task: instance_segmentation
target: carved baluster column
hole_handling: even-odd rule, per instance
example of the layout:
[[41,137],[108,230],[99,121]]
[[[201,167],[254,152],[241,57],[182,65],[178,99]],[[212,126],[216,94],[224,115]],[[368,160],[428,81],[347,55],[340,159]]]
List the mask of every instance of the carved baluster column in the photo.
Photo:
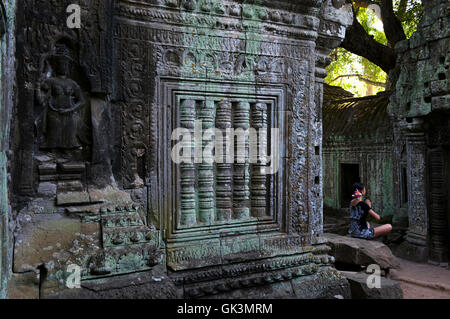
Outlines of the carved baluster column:
[[202,163],[198,166],[199,206],[199,220],[202,222],[211,223],[214,219],[214,178],[213,163],[212,148],[205,151],[205,148],[213,143],[213,136],[209,136],[204,134],[206,130],[213,128],[214,124],[214,112],[215,106],[212,100],[204,102],[199,113],[199,118],[202,122],[203,137],[202,141],[203,159]]
[[[181,225],[190,226],[196,224],[197,220],[196,215],[195,180],[195,168],[191,154],[190,162],[187,157],[186,159],[189,163],[184,162],[180,164],[181,176]],[[194,151],[194,143],[195,107],[196,105],[195,100],[183,100],[181,104],[180,115],[180,121],[181,127],[189,130],[191,134],[191,140],[186,142],[183,138],[184,147],[190,147],[192,155]]]
[[263,103],[257,103],[253,105],[252,112],[252,127],[256,129],[258,138],[257,147],[258,156],[257,159],[257,163],[252,165],[251,197],[251,211],[253,217],[261,217],[267,215],[266,204],[266,195],[267,190],[266,185],[266,181],[267,147],[267,140],[268,136],[267,125],[267,104]]
[[222,158],[217,161],[216,168],[217,172],[216,183],[216,196],[217,216],[217,220],[222,221],[230,220],[232,216],[232,190],[231,186],[232,180],[232,163],[226,163],[226,155],[228,151],[227,149],[228,145],[234,146],[231,143],[231,137],[225,133],[227,129],[231,128],[231,112],[232,104],[228,101],[222,101],[218,103],[216,114],[216,126],[222,133],[222,141],[223,145],[216,145],[216,155],[217,153],[217,147],[221,147],[222,151]]
[[238,136],[250,127],[250,104],[247,102],[239,102],[236,106],[234,114],[234,123],[235,135],[237,135],[237,146],[235,150],[234,177],[233,205],[234,219],[248,219],[250,214],[248,206],[249,198],[249,160],[248,155],[249,151],[248,138],[248,133],[244,136]]

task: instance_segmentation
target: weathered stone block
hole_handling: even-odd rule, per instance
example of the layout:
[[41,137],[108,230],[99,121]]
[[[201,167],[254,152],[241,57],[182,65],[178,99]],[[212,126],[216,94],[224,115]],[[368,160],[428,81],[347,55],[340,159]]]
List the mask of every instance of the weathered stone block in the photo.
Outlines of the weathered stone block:
[[56,185],[55,183],[47,182],[42,182],[44,183],[40,183],[38,189],[38,195],[44,197],[51,197],[53,198],[56,194]]
[[66,193],[61,193],[57,194],[57,205],[71,205],[78,204],[89,203],[90,201],[89,193],[87,192],[70,192]]
[[78,255],[81,257],[88,254],[86,247],[81,247],[84,245],[92,246],[99,245],[99,223],[81,223],[78,217],[74,218],[59,214],[38,214],[40,215],[29,216],[28,223],[22,223],[20,231],[17,233],[15,242],[13,272],[37,271],[38,266],[43,265],[50,271],[56,270],[57,267],[65,264],[71,255],[74,263],[76,261],[74,257]]
[[349,284],[344,276],[334,269],[330,268],[320,269],[320,271],[312,276],[300,277],[292,280],[292,284],[296,297],[302,299],[333,299],[338,298],[335,296],[341,296],[345,299],[351,299],[350,287]]
[[351,291],[351,299],[403,299],[403,292],[398,282],[384,278],[385,277],[380,277],[380,288],[371,288],[367,285],[368,279],[370,275],[365,273],[358,273],[342,272],[347,279],[350,285]]
[[396,256],[409,260],[419,262],[426,262],[428,259],[428,255],[429,251],[428,247],[417,245],[406,241],[398,245],[393,247],[393,252]]
[[8,283],[7,298],[12,299],[39,299],[39,279],[40,277],[38,273],[32,272],[26,272],[28,273],[16,274],[12,274],[10,281]]
[[399,262],[388,247],[382,243],[377,241],[354,238],[347,236],[342,236],[334,234],[324,234],[328,241],[329,245],[332,249],[330,254],[335,257],[336,262],[340,262],[348,264],[367,266],[371,264],[378,264],[381,269],[398,268],[399,266]]
[[133,204],[130,194],[129,194],[114,187],[109,186],[102,189],[95,188],[89,187],[88,191],[91,202],[95,203],[96,202],[104,202],[113,203],[120,206],[127,206]]
[[58,181],[58,186],[57,188],[58,194],[64,193],[75,192],[82,192],[84,191],[84,187],[82,183],[79,181]]
[[447,94],[443,96],[432,97],[432,106],[434,111],[443,111],[448,109],[450,104],[450,94]]
[[196,268],[220,264],[222,261],[220,240],[209,240],[203,242],[202,245],[186,245],[171,246],[167,247],[167,266],[176,271],[179,270],[192,268]]

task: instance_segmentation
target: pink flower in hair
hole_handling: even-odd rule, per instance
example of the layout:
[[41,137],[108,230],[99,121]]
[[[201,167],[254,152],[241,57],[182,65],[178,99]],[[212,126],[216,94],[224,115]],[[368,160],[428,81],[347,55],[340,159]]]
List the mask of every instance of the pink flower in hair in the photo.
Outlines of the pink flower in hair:
[[362,196],[362,194],[357,188],[354,192],[355,193],[351,196],[355,199],[356,198],[358,198]]

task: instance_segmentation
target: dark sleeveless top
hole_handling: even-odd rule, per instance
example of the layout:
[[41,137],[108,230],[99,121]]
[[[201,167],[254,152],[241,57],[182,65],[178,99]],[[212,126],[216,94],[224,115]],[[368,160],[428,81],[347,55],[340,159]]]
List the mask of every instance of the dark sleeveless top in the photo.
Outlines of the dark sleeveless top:
[[364,202],[360,202],[355,206],[354,206],[350,204],[350,228],[349,233],[353,233],[355,231],[361,231],[367,228],[367,223],[366,218],[367,220],[368,213],[371,208]]

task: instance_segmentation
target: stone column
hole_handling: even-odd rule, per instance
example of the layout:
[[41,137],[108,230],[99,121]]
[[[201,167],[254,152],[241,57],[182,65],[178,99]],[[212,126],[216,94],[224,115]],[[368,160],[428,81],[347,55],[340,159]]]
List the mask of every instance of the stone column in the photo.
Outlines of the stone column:
[[[249,182],[250,178],[249,173],[249,161],[248,154],[249,150],[248,137],[246,136],[243,142],[240,137],[237,138],[236,145],[234,171],[234,176],[233,183],[234,181],[233,194],[233,207],[234,219],[244,220],[249,218],[250,214],[249,206]],[[250,104],[247,102],[239,102],[236,106],[234,114],[234,126],[235,130],[242,129],[242,132],[249,129],[250,125]]]
[[[195,168],[193,163],[186,158],[187,162],[183,162],[181,165],[181,224],[185,226],[191,226],[197,223],[196,208],[195,179]],[[181,112],[180,121],[181,127],[188,129],[191,133],[192,140],[186,142],[183,140],[186,148],[189,147],[194,151],[194,142],[193,138],[194,134],[195,116],[196,109],[195,100],[186,100],[181,103]]]
[[231,128],[232,124],[231,125],[232,117],[231,112],[232,106],[231,102],[225,100],[218,103],[216,114],[216,127],[222,132],[222,145],[215,147],[221,147],[222,151],[220,163],[217,163],[216,170],[217,174],[216,191],[217,221],[224,221],[232,219],[232,163],[226,163],[225,156],[228,145],[231,145],[231,138],[226,134],[226,130]]
[[407,234],[407,242],[405,243],[404,256],[409,259],[420,261],[426,261],[428,258],[428,240],[427,236],[428,228],[428,218],[426,188],[426,140],[422,125],[424,120],[420,118],[413,118],[411,122],[404,122],[403,127],[406,139],[407,149],[407,160],[408,212],[409,228]]
[[263,217],[267,215],[267,201],[266,197],[267,189],[266,183],[267,179],[266,171],[267,167],[267,162],[266,157],[268,153],[267,149],[268,129],[268,115],[267,104],[258,102],[259,103],[254,104],[252,110],[253,127],[258,131],[258,140],[257,144],[258,156],[257,163],[252,164],[251,194],[251,212],[253,217]]
[[309,157],[309,163],[311,170],[308,179],[308,194],[310,201],[310,214],[309,218],[311,233],[311,239],[313,243],[320,243],[324,241],[320,236],[323,232],[323,186],[324,184],[322,171],[323,167],[322,158],[322,142],[323,130],[322,117],[323,95],[323,87],[327,73],[326,67],[331,63],[330,53],[333,48],[338,47],[345,37],[346,28],[352,24],[353,20],[353,16],[351,5],[342,0],[333,1],[327,0],[322,6],[320,14],[321,18],[318,31],[318,38],[316,42],[315,75],[314,94],[311,96],[314,106],[311,110],[309,123],[311,135],[308,149]]
[[[214,218],[214,210],[215,206],[214,195],[214,173],[212,153],[204,152],[203,162],[198,165],[198,182],[199,214],[199,218],[200,222],[208,223],[209,224],[213,222]],[[214,137],[210,136],[206,137],[205,131],[213,128],[215,122],[214,119],[214,110],[215,108],[214,101],[209,100],[204,102],[200,111],[199,118],[202,122],[203,137],[202,146],[202,150],[205,150],[212,142]]]

